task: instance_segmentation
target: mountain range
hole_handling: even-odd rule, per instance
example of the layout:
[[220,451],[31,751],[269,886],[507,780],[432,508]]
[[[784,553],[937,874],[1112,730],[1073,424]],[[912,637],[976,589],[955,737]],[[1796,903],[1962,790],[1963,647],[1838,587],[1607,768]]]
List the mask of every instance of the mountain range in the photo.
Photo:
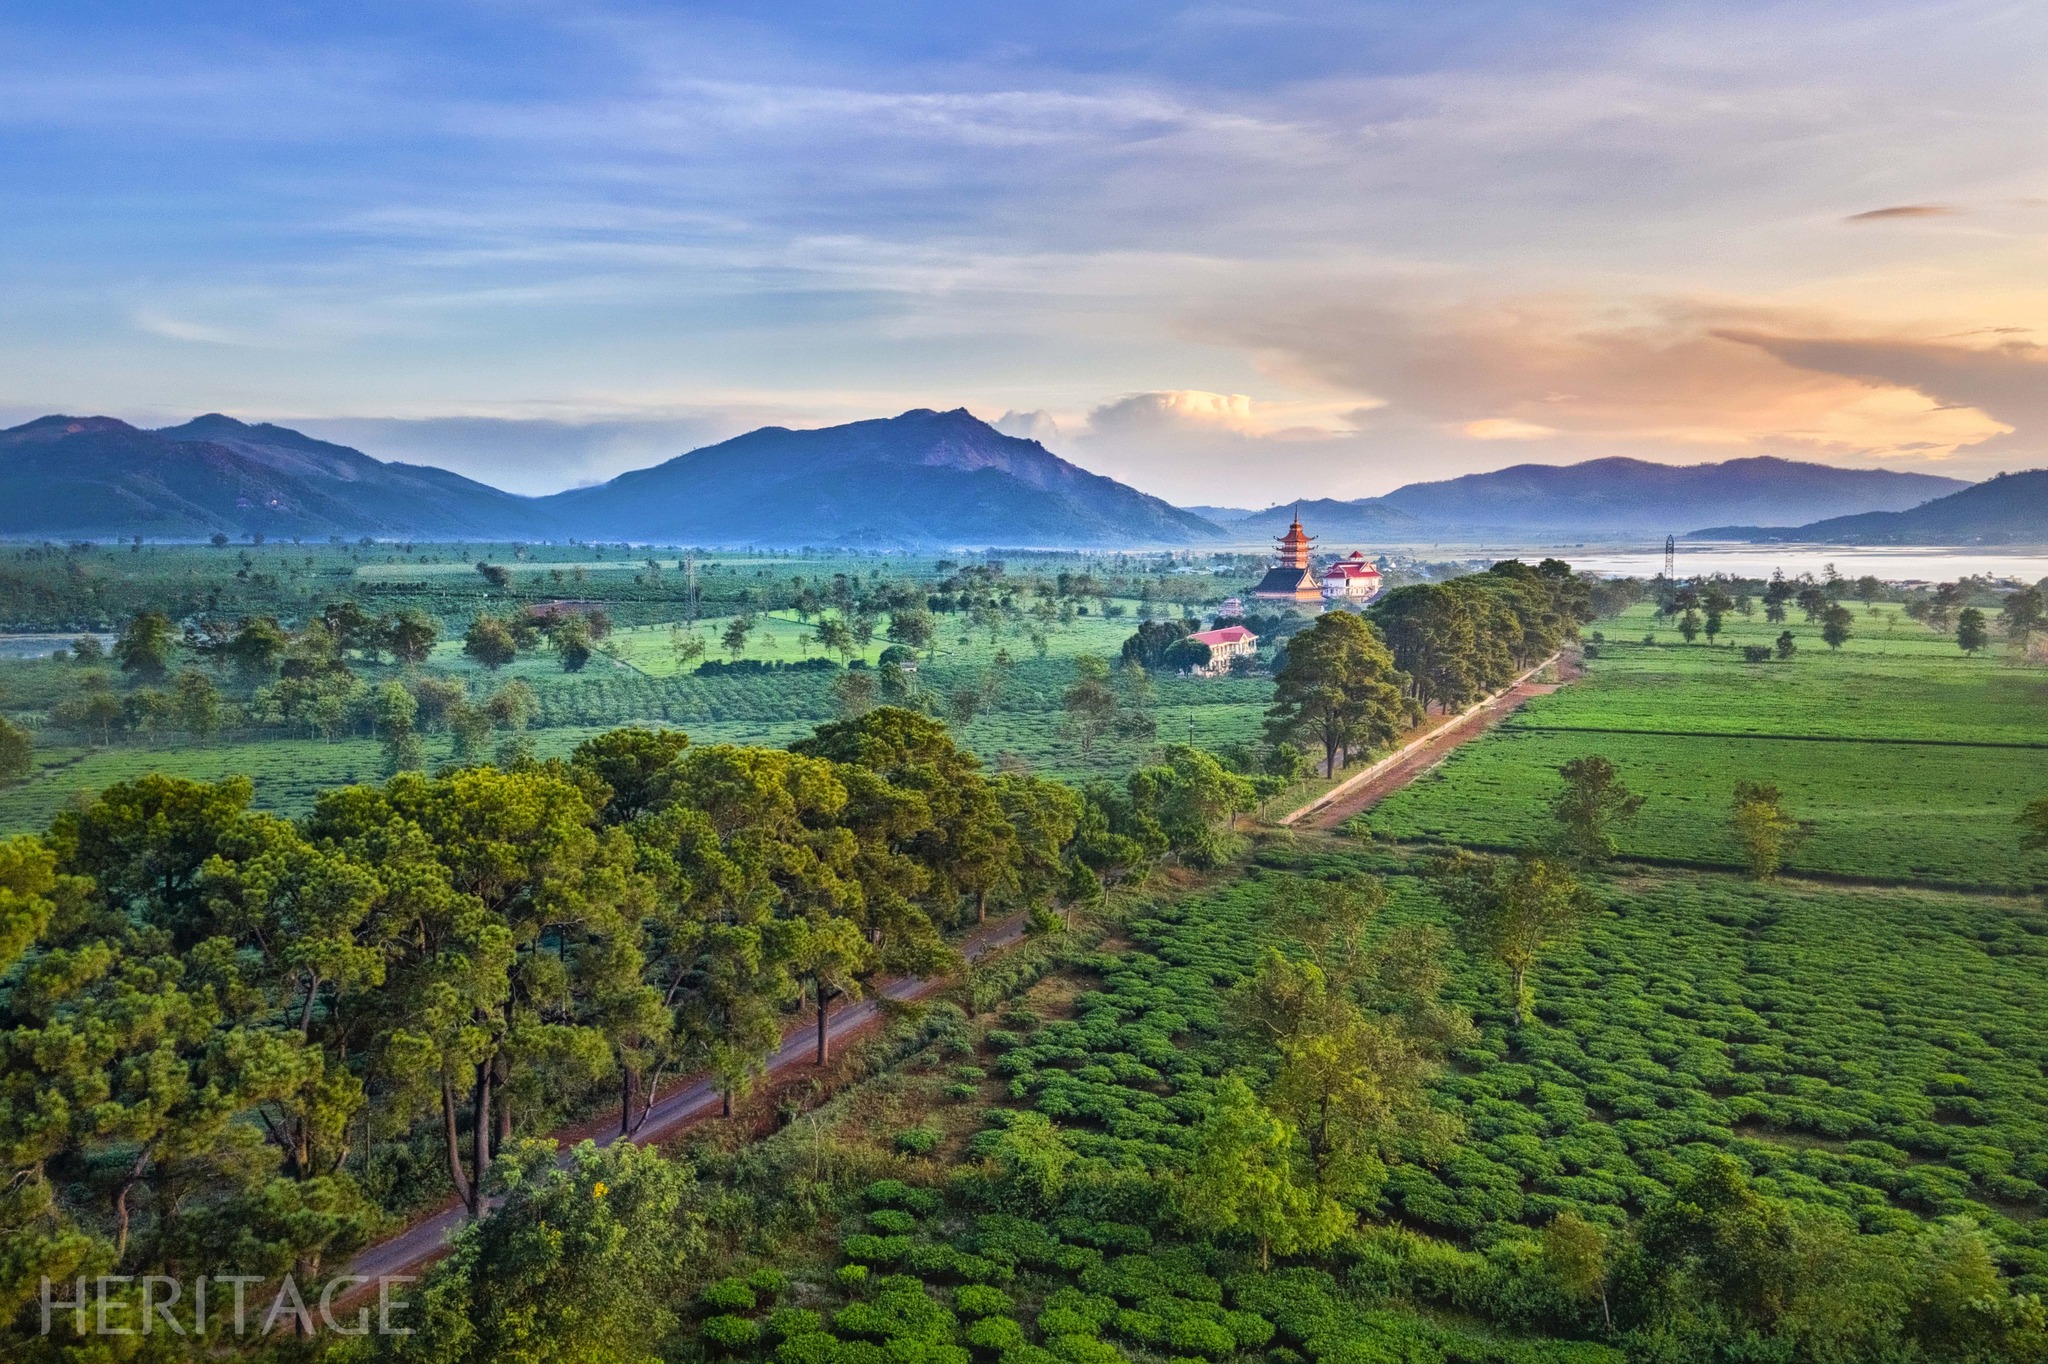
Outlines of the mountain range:
[[2048,544],[2048,468],[2000,474],[1986,481],[1903,511],[1876,511],[1827,518],[1795,527],[1724,526],[1694,532],[1696,538],[1883,545]]
[[1106,546],[1129,544],[1182,544],[1220,538],[1214,524],[1112,479],[1088,472],[1054,455],[1036,441],[1006,435],[962,409],[943,412],[919,409],[893,417],[812,430],[766,427],[595,486],[539,499],[571,534],[591,537],[711,543],[809,543],[881,548],[908,545]]
[[1058,458],[1036,442],[1006,436],[964,411],[919,410],[893,418],[804,431],[767,427],[592,487],[536,498],[517,496],[437,468],[384,461],[280,426],[251,425],[214,413],[174,427],[146,430],[112,418],[51,416],[0,432],[0,536],[203,538],[212,535],[627,539],[712,545],[809,544],[857,547],[1183,544],[1218,539],[1222,532],[1202,518]]
[[[1403,487],[1380,498],[1283,503],[1256,513],[1216,506],[1185,510],[1072,464],[1032,440],[1005,435],[966,411],[918,409],[893,417],[809,430],[766,427],[600,483],[543,497],[520,497],[438,468],[387,461],[274,424],[251,425],[217,413],[154,431],[106,417],[49,416],[0,432],[0,537],[204,539],[211,534],[435,539],[618,539],[711,546],[843,546],[852,548],[1121,547],[1241,543],[1280,534],[1296,513],[1323,540],[1416,544],[1513,535],[1577,539],[1652,534],[1707,524],[1742,538],[1943,537],[1962,543],[2040,536],[2044,493],[2024,475],[1975,488],[1954,479],[1758,458],[1682,467],[1611,458],[1567,466],[1530,465]],[[1790,531],[1757,527],[1790,514],[1815,522]]]
[[[1716,521],[1760,523],[1794,506],[1813,519],[1861,512],[1902,510],[1969,486],[1964,481],[1923,474],[1847,469],[1769,457],[1754,457],[1678,467],[1626,458],[1606,458],[1564,466],[1526,464],[1442,481],[1410,484],[1378,498],[1300,503],[1306,525],[1313,507],[1317,534],[1436,540],[1476,534],[1587,537],[1661,535]],[[1232,532],[1282,533],[1296,506],[1288,503],[1229,524]]]
[[218,531],[279,535],[540,537],[549,523],[534,502],[436,468],[381,462],[358,451],[276,426],[247,424],[212,413],[175,427],[147,431],[112,418],[49,416],[0,432],[0,536],[204,538]]

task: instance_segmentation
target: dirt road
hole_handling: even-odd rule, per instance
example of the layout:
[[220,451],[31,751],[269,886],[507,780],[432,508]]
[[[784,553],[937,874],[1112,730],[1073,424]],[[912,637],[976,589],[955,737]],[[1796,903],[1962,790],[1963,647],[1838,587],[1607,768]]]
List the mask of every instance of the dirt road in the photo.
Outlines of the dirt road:
[[[402,1231],[357,1253],[345,1272],[365,1279],[413,1273],[439,1256],[468,1218],[463,1205],[453,1201]],[[661,1094],[633,1140],[641,1144],[659,1143],[718,1113],[721,1103],[707,1075],[684,1077]],[[769,1066],[771,1080],[799,1072],[814,1061],[816,1032],[814,1017],[789,1027]],[[1017,943],[1024,935],[1024,917],[1019,915],[981,927],[962,942],[962,953],[972,961]],[[835,1047],[859,1034],[880,1019],[880,1008],[872,997],[840,1006],[828,1022],[828,1037]],[[894,978],[880,985],[880,993],[897,1002],[909,1002],[932,995],[950,983],[950,978],[904,978]],[[553,1137],[566,1149],[587,1137],[604,1147],[619,1139],[616,1116],[559,1130]],[[336,1295],[342,1306],[354,1306],[356,1299],[374,1296],[374,1288],[366,1285],[353,1295]]]
[[[1455,748],[1479,736],[1532,697],[1551,692],[1577,675],[1570,661],[1556,655],[1523,675],[1516,683],[1465,714],[1409,742],[1394,753],[1280,822],[1302,829],[1331,830],[1364,811],[1443,761]],[[1545,683],[1530,680],[1554,664],[1561,682]]]

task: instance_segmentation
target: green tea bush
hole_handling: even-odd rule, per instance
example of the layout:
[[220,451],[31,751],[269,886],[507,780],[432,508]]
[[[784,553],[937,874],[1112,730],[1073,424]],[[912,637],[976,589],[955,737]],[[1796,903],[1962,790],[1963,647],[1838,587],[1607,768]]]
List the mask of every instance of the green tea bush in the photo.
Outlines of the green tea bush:
[[753,1310],[757,1304],[755,1289],[743,1278],[729,1277],[718,1281],[704,1289],[700,1295],[703,1305],[715,1312],[743,1312]]
[[955,1290],[954,1299],[956,1308],[961,1314],[972,1317],[984,1317],[1010,1313],[1014,1307],[1014,1301],[1008,1294],[989,1286],[977,1284],[967,1284]]
[[750,1348],[759,1341],[762,1326],[753,1319],[737,1315],[723,1314],[710,1317],[702,1324],[701,1335],[705,1341],[715,1347],[728,1352],[736,1352]]

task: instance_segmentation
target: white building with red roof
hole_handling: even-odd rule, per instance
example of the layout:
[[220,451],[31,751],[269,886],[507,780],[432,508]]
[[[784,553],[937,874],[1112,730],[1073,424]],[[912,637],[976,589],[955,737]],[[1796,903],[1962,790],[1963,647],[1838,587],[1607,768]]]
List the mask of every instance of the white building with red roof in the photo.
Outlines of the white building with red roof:
[[1256,652],[1259,637],[1241,624],[1190,634],[1188,640],[1206,645],[1210,651],[1210,661],[1206,668],[1195,670],[1199,675],[1212,676],[1227,674],[1236,658],[1253,656]]
[[1354,551],[1350,556],[1338,560],[1325,569],[1321,577],[1321,595],[1326,603],[1341,605],[1363,604],[1378,595],[1382,585],[1381,575],[1373,562],[1366,559],[1361,551]]

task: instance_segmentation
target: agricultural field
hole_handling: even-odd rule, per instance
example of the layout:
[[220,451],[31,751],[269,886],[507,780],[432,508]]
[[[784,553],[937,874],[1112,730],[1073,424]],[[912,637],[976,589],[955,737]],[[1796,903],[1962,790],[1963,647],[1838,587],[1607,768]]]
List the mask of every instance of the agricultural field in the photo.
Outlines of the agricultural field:
[[[1112,659],[1140,619],[1221,598],[1237,580],[1208,566],[1165,556],[1034,556],[1018,564],[1016,578],[958,577],[960,566],[942,560],[825,554],[697,557],[697,620],[677,554],[616,546],[366,545],[24,549],[0,553],[0,590],[23,623],[58,615],[79,629],[20,636],[23,656],[120,620],[120,610],[164,609],[178,628],[269,612],[294,631],[317,604],[352,600],[372,614],[419,610],[438,623],[441,636],[418,667],[401,667],[387,655],[350,657],[338,684],[356,688],[340,721],[251,724],[246,717],[266,679],[246,679],[223,661],[181,646],[167,668],[199,671],[220,691],[220,731],[203,738],[133,725],[127,712],[97,732],[63,724],[61,707],[92,686],[129,708],[138,686],[106,660],[90,666],[25,656],[0,657],[0,712],[35,735],[36,755],[26,781],[0,793],[0,830],[35,829],[76,796],[151,770],[211,779],[242,771],[253,777],[259,806],[296,814],[325,786],[380,778],[386,769],[370,698],[388,683],[459,682],[473,704],[516,682],[532,692],[526,737],[542,758],[565,753],[587,735],[627,724],[683,728],[697,741],[782,745],[839,715],[840,658],[819,649],[815,628],[831,607],[786,605],[804,583],[826,591],[842,580],[874,594],[873,638],[850,660],[874,669],[886,647],[893,610],[949,583],[994,582],[1021,605],[998,612],[932,611],[934,636],[907,677],[911,703],[948,718],[983,760],[1071,779],[1119,775],[1170,740],[1214,744],[1257,740],[1271,689],[1267,680],[1159,678],[1149,694],[1126,698],[1153,718],[1153,739],[1136,730],[1105,734],[1085,750],[1062,734],[1061,700],[1082,655]],[[463,635],[472,616],[555,599],[604,609],[615,625],[574,672],[544,638],[491,667],[465,653]],[[699,670],[734,658],[721,638],[741,606],[754,623],[739,658],[775,671]],[[446,762],[453,741],[445,724],[422,722],[426,762]],[[477,565],[502,566],[507,580],[495,584]],[[675,646],[690,637],[702,648],[694,660]]]
[[[1606,638],[1579,683],[1532,701],[1498,732],[1455,753],[1437,772],[1390,798],[1369,816],[1373,832],[1391,838],[1514,848],[1543,844],[1555,829],[1547,806],[1561,785],[1555,769],[1572,757],[1604,755],[1646,800],[1639,818],[1617,832],[1623,855],[1700,865],[1741,866],[1726,810],[1737,781],[1774,782],[1806,829],[1785,862],[1789,871],[1965,887],[2026,887],[2048,881],[2048,858],[2020,852],[2013,820],[2020,807],[2048,792],[2048,671],[1993,654],[1967,658],[1947,639],[1880,607],[1889,635],[1856,639],[1832,654],[1809,625],[1769,626],[1731,621],[1732,643],[1684,645],[1667,627],[1650,646],[1638,642],[1651,628],[1647,607],[1636,607],[1621,619],[1597,623]],[[1789,628],[1799,644],[1792,660],[1745,664],[1739,645],[1775,636]]]
[[[708,1265],[692,1328],[710,1353],[757,1348],[784,1363],[965,1347],[1035,1364],[1172,1358],[1595,1364],[1643,1357],[1558,1289],[1543,1232],[1562,1213],[1620,1236],[1716,1152],[1739,1160],[1758,1191],[1889,1247],[1914,1244],[1938,1218],[1967,1218],[1993,1235],[2016,1291],[2048,1289],[2048,1078],[2047,915],[2030,903],[1911,890],[1857,893],[1668,871],[1593,878],[1599,909],[1538,970],[1536,1018],[1512,1028],[1499,969],[1450,947],[1446,1000],[1471,1012],[1478,1031],[1434,1085],[1433,1102],[1458,1125],[1450,1145],[1414,1145],[1386,1168],[1368,1220],[1330,1252],[1262,1266],[1254,1246],[1192,1235],[1174,1209],[1220,1085],[1259,1064],[1226,1002],[1271,944],[1300,950],[1275,931],[1275,907],[1307,884],[1364,873],[1384,878],[1392,894],[1370,935],[1450,922],[1405,856],[1274,845],[1241,877],[1128,905],[1112,926],[1114,949],[1066,948],[1060,973],[989,1018],[932,1017],[924,1051],[742,1158],[722,1157],[711,1135],[701,1145],[708,1175],[738,1179],[765,1205],[740,1257]],[[1643,1312],[1617,1288],[1617,1319]],[[798,1218],[822,1196],[831,1216]]]

